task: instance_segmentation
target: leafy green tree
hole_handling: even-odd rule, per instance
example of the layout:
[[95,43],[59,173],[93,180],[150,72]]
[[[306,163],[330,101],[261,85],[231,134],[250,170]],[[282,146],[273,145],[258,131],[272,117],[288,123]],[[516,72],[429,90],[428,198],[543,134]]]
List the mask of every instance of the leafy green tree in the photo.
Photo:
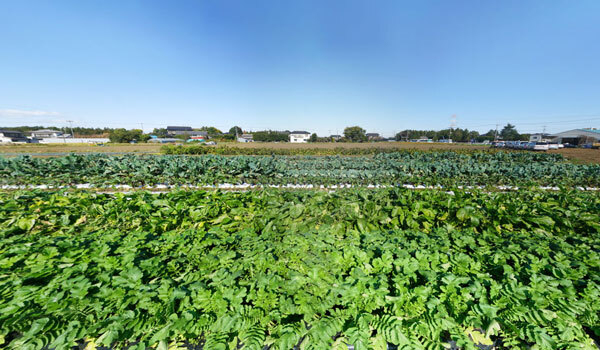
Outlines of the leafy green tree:
[[437,140],[438,135],[438,131],[432,130],[403,130],[395,135],[396,140],[406,140],[408,136],[408,140],[415,139],[417,139],[421,137],[428,137],[426,138]]
[[118,128],[120,129],[115,129],[110,132],[109,137],[110,141],[114,143],[128,143],[132,141],[141,142],[145,142],[149,139],[148,135],[143,134],[143,131],[139,129],[127,130],[123,128]]
[[508,123],[501,131],[500,134],[503,140],[520,140],[520,135],[513,124]]
[[117,128],[119,129],[115,129],[110,132],[109,137],[110,141],[114,143],[122,143],[129,142],[128,137],[128,133],[126,129],[122,128]]
[[445,140],[449,139],[450,137],[450,129],[442,129],[444,130],[437,131],[433,137],[434,141]]
[[285,132],[267,130],[269,131],[258,131],[253,133],[253,139],[254,141],[263,142],[285,142],[289,141],[289,133]]
[[479,132],[475,131],[469,131],[468,136],[468,140],[471,141],[471,140],[476,141],[479,136]]
[[222,131],[215,127],[209,126],[203,126],[198,130],[207,132],[208,136],[211,137],[220,136],[223,134]]
[[154,135],[155,135],[160,138],[165,138],[169,137],[168,133],[166,129],[167,128],[155,128],[152,133]]
[[351,127],[346,127],[344,130],[344,135],[345,139],[351,142],[363,142],[367,141],[366,130],[358,126],[353,126]]
[[477,136],[476,139],[478,142],[489,141],[493,141],[496,132],[494,129],[490,129],[489,131],[483,134]]
[[310,142],[318,142],[318,137],[316,133],[312,133],[314,134],[311,134],[309,141]]
[[239,136],[240,135],[243,133],[242,129],[238,126],[234,126],[229,129],[229,134],[236,135],[236,132]]

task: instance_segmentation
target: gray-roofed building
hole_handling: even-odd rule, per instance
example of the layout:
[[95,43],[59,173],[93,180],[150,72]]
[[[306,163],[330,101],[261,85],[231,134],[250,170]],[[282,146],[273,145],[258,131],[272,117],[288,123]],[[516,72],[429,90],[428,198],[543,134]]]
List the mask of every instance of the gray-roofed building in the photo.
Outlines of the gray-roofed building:
[[375,140],[380,139],[380,134],[378,133],[366,133],[366,138],[367,136],[368,140]]
[[575,145],[598,142],[600,141],[600,130],[595,128],[584,128],[580,129],[575,129],[562,132],[551,135],[553,141],[560,143],[567,143]]
[[186,126],[169,126],[165,129],[167,130],[167,134],[172,136],[179,135],[197,136],[201,136],[206,138],[208,137],[208,133],[204,131],[197,131],[192,129],[192,127]]
[[24,136],[22,132],[18,131],[8,130],[0,130],[0,143],[27,143],[28,139]]
[[[31,132],[31,136],[39,139],[48,138],[52,138],[63,137],[63,132],[58,130],[46,129],[39,129],[41,130],[36,130]],[[64,135],[64,137],[71,137],[71,135]]]
[[182,132],[191,131],[193,130],[192,127],[186,126],[167,126],[167,129],[166,127],[167,132]]
[[247,142],[253,142],[253,135],[251,134],[240,134],[242,135],[238,136],[237,141],[240,142],[244,143]]

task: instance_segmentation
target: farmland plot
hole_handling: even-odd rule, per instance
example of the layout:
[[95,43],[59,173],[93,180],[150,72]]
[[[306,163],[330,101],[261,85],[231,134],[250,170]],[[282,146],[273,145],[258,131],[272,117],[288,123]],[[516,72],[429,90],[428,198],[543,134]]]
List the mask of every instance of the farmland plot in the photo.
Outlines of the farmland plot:
[[293,349],[347,349],[349,344],[358,349],[384,349],[389,344],[405,349],[435,349],[450,345],[473,350],[476,345],[503,348],[555,349],[560,348],[595,349],[594,340],[600,336],[600,200],[597,193],[563,190],[558,192],[526,191],[511,193],[412,191],[397,189],[369,190],[362,189],[333,192],[264,190],[239,193],[212,191],[175,191],[164,194],[141,192],[111,195],[72,191],[0,193],[0,338],[9,349],[62,348],[84,343],[116,347],[170,347],[202,343],[205,349]]
[[126,185],[136,186],[167,185],[213,185],[226,183],[239,184],[286,185],[291,184],[335,185],[343,184],[364,185],[391,185],[412,184],[450,187],[467,185],[486,186],[508,185],[515,186],[600,186],[600,165],[578,165],[566,162],[560,155],[554,154],[487,152],[429,152],[407,151],[356,157],[326,156],[322,157],[306,156],[224,156],[216,155],[194,156],[139,156],[75,155],[46,159],[26,157],[7,159],[0,158],[0,185],[39,185],[70,186],[78,184],[91,184],[95,186]]

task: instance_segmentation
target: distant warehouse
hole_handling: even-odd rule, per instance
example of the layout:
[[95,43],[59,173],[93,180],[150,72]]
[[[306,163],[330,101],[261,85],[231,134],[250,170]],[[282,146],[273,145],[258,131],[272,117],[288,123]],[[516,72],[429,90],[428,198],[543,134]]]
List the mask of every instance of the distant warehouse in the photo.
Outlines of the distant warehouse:
[[600,142],[600,130],[593,128],[585,128],[581,129],[575,129],[554,134],[550,136],[553,140],[559,143],[568,143],[574,145],[579,145],[589,143],[593,143]]

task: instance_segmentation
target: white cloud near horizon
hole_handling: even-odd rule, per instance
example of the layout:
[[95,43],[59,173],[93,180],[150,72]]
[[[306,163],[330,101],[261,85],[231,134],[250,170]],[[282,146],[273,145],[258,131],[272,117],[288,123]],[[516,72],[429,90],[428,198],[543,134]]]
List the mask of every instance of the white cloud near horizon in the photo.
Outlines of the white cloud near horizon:
[[36,117],[57,116],[61,114],[53,111],[33,110],[8,109],[0,109],[0,116],[10,117],[15,118],[27,118]]

